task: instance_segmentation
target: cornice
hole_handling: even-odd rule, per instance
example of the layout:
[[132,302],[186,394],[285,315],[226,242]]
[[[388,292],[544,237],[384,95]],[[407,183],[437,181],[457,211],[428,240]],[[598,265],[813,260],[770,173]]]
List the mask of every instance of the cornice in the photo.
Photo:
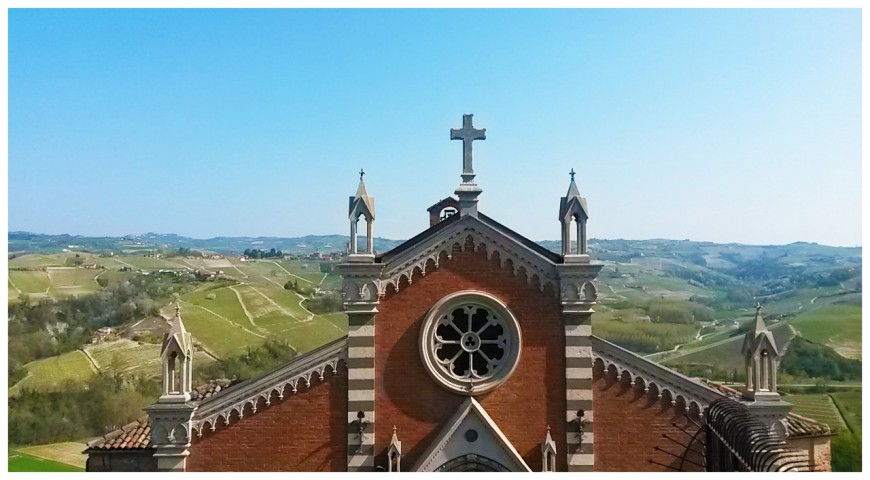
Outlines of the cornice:
[[616,369],[617,377],[620,381],[625,374],[631,379],[631,385],[635,385],[638,380],[644,383],[644,392],[648,392],[651,387],[655,387],[660,400],[666,392],[671,400],[671,405],[676,405],[677,401],[682,401],[687,413],[694,407],[700,418],[708,406],[714,401],[723,397],[722,393],[692,379],[593,335],[591,337],[593,361],[601,361],[606,373],[612,368]]
[[273,393],[277,394],[279,399],[283,399],[285,390],[289,387],[294,395],[301,387],[308,388],[312,385],[314,377],[323,382],[328,368],[333,375],[337,375],[339,362],[347,358],[347,338],[346,336],[298,357],[288,363],[261,376],[224,390],[199,404],[191,421],[192,427],[201,437],[204,425],[209,424],[212,431],[216,429],[217,421],[222,418],[225,425],[229,425],[233,412],[237,413],[239,419],[241,419],[246,406],[250,406],[253,412],[256,413],[258,404],[262,398],[266,407],[270,406],[270,399]]

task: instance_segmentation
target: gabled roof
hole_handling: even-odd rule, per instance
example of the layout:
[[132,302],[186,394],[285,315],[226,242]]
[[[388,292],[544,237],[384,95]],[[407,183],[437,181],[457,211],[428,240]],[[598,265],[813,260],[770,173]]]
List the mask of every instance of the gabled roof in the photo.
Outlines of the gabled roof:
[[740,352],[744,354],[748,352],[757,353],[762,347],[762,343],[767,343],[775,355],[779,356],[773,335],[767,327],[759,311],[756,313],[755,324],[753,330],[747,332]]
[[444,208],[448,206],[458,208],[459,206],[459,201],[452,196],[448,196],[428,208],[427,211],[431,213],[434,212],[440,212]]
[[192,347],[192,341],[190,333],[186,330],[183,324],[180,313],[180,307],[176,305],[176,315],[172,320],[170,330],[164,336],[161,351],[161,357],[165,356],[171,345],[175,344],[187,356],[191,356],[193,352]]
[[87,449],[82,453],[87,453],[97,451],[138,450],[145,450],[151,448],[150,422],[147,417],[143,417],[92,441],[88,442]]
[[579,190],[573,178],[572,178],[566,196],[561,198],[560,205],[559,220],[563,220],[571,213],[575,214],[581,211],[588,219],[588,209],[585,198],[580,195]]
[[[520,455],[480,404],[472,397],[468,397],[453,416],[447,421],[442,429],[424,452],[412,471],[434,471],[449,461],[461,456],[474,455],[496,462],[510,471],[532,471]],[[473,430],[473,440],[466,434]]]
[[374,220],[375,214],[374,198],[368,195],[363,179],[361,178],[357,191],[354,197],[349,197],[349,216],[352,221],[360,214],[364,214],[370,219]]
[[442,231],[459,222],[470,222],[479,221],[483,224],[493,229],[522,246],[547,260],[553,264],[563,263],[562,256],[547,249],[487,216],[479,212],[477,217],[455,215],[435,225],[406,241],[389,251],[376,258],[376,263],[388,263],[397,258],[403,253],[412,250],[416,247],[421,245],[437,233]]

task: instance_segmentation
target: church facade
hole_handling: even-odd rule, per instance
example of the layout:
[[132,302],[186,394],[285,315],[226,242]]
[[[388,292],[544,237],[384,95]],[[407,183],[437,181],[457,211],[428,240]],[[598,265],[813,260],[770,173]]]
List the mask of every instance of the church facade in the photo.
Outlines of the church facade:
[[[749,377],[744,392],[686,377],[593,335],[592,318],[597,299],[596,277],[603,265],[593,262],[587,251],[588,206],[572,175],[566,195],[560,199],[561,254],[549,251],[477,210],[481,189],[474,180],[472,141],[485,139],[485,129],[474,129],[471,115],[465,115],[462,129],[451,129],[451,139],[463,141],[463,179],[455,193],[429,208],[430,228],[383,255],[373,251],[375,204],[361,176],[356,194],[349,199],[350,241],[346,261],[338,266],[343,278],[342,296],[349,323],[348,335],[262,375],[238,384],[192,389],[192,344],[178,311],[163,346],[163,396],[147,409],[149,417],[88,444],[88,470],[231,471],[591,471],[830,470],[830,427],[792,414],[776,392],[776,367],[779,353],[758,311],[755,330],[748,333],[743,349]],[[365,221],[365,245],[357,241],[359,220]]]

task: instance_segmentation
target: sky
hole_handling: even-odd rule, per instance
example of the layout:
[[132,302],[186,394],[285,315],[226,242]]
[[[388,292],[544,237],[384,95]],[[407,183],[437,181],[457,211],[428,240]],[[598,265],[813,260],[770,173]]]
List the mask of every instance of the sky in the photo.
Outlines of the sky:
[[567,193],[571,168],[590,209],[588,228],[591,238],[662,238],[754,244],[781,244],[803,241],[839,246],[861,246],[861,10],[776,9],[740,10],[20,10],[8,12],[8,229],[43,233],[112,236],[153,232],[204,238],[219,236],[294,236],[348,233],[348,199],[356,190],[362,167],[369,194],[376,198],[375,237],[406,239],[429,227],[426,208],[454,192],[461,180],[462,143],[449,140],[449,128],[460,128],[463,114],[474,113],[474,127],[486,129],[486,141],[474,141],[474,167],[482,212],[533,240],[560,239],[559,199]]

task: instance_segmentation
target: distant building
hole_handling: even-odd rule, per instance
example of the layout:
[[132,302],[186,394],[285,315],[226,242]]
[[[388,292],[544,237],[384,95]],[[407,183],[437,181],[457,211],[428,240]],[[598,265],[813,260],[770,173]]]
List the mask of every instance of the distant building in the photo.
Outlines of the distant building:
[[111,327],[105,326],[107,327],[102,327],[96,330],[92,336],[91,343],[94,344],[99,343],[106,340],[115,334],[115,330]]

